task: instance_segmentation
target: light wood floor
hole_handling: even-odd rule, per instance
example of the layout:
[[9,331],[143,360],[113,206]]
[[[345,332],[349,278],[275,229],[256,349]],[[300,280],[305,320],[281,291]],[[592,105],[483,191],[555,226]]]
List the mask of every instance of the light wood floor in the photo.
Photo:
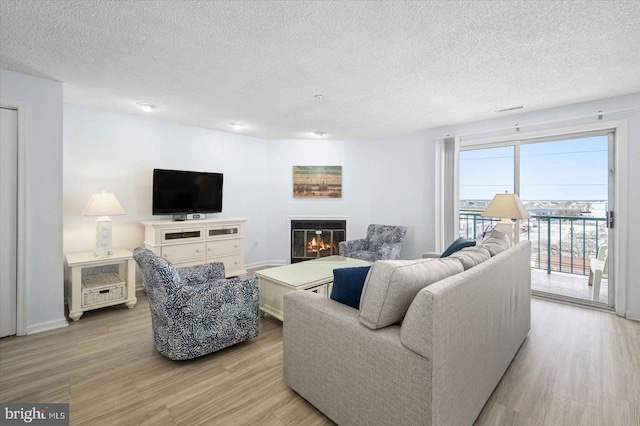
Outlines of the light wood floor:
[[[332,424],[328,419],[282,383],[282,329],[280,321],[270,318],[261,319],[260,337],[197,360],[182,362],[169,361],[153,349],[148,301],[144,295],[139,295],[139,303],[132,311],[123,306],[87,312],[78,322],[72,322],[69,327],[29,336],[0,339],[0,402],[69,402],[72,425],[311,425]],[[640,425],[640,323],[622,319],[613,315],[534,299],[532,306],[532,328],[522,347],[477,420],[476,425]]]

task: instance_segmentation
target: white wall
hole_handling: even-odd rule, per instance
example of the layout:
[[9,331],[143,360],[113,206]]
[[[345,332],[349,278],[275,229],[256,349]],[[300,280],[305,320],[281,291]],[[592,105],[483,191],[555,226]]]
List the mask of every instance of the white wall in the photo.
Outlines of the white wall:
[[[625,308],[627,317],[640,320],[640,263],[636,261],[640,256],[640,230],[638,216],[640,209],[640,191],[637,184],[640,180],[640,106],[640,93],[628,95],[520,114],[515,114],[491,120],[433,129],[429,131],[431,137],[436,138],[448,135],[462,135],[461,140],[471,140],[511,134],[516,138],[518,134],[515,129],[517,122],[521,133],[536,131],[551,131],[559,128],[593,123],[599,124],[621,120],[626,121],[628,132],[626,143],[627,155],[618,159],[626,165],[628,173],[626,181],[627,191],[619,195],[627,200],[627,211],[617,211],[616,214],[619,219],[625,216],[628,229],[619,230],[626,234],[627,246],[620,249],[626,251],[627,264],[623,266],[626,273],[626,281],[617,284],[626,286],[626,301]],[[603,120],[597,119],[598,111],[604,111]]]
[[62,83],[28,76],[0,69],[0,97],[25,102],[27,107],[26,128],[26,217],[22,218],[25,222],[26,238],[26,332],[31,333],[65,325],[64,308],[62,224]]
[[[289,140],[269,141],[269,185],[270,221],[271,225],[269,236],[270,245],[269,260],[276,262],[285,262],[289,260],[289,227],[287,216],[349,216],[348,239],[364,238],[367,226],[372,223],[407,226],[408,230],[401,254],[402,259],[418,258],[422,252],[433,249],[434,231],[432,224],[434,220],[433,198],[434,194],[434,142],[427,137],[425,131],[412,134],[374,140],[343,141],[327,140]],[[292,192],[292,167],[302,165],[342,165],[343,179],[342,199],[294,199]]]
[[267,256],[259,251],[265,248],[264,244],[253,247],[254,240],[266,241],[267,232],[265,218],[261,211],[264,204],[267,175],[266,170],[267,144],[265,140],[135,116],[78,106],[64,104],[64,252],[91,251],[95,246],[95,217],[84,217],[83,211],[92,194],[103,190],[113,192],[126,211],[126,215],[113,217],[113,246],[131,249],[143,245],[145,228],[139,223],[144,220],[170,219],[170,216],[152,216],[152,172],[154,168],[160,168],[224,173],[223,212],[207,217],[246,217],[245,263],[249,264],[261,261]]
[[[78,106],[64,104],[64,252],[91,251],[95,243],[95,218],[82,216],[85,205],[93,193],[103,190],[114,193],[127,212],[125,216],[113,216],[113,246],[133,249],[142,244],[144,237],[140,221],[158,218],[151,215],[152,168],[167,168],[221,172],[225,174],[223,212],[209,217],[246,216],[245,263],[250,266],[289,262],[289,225],[287,217],[291,215],[333,215],[350,217],[349,237],[364,237],[368,223],[403,224],[409,228],[402,256],[406,258],[418,257],[425,250],[432,249],[433,230],[429,225],[433,220],[433,190],[433,168],[432,143],[421,133],[371,141],[283,141],[265,140]],[[297,165],[343,165],[343,199],[294,199],[292,193],[292,166]]]

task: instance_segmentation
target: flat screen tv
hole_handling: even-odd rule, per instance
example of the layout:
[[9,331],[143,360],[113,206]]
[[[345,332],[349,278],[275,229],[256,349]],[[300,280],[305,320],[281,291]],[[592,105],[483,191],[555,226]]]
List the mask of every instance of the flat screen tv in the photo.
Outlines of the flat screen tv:
[[153,215],[160,215],[171,214],[176,215],[192,213],[217,213],[222,211],[223,183],[223,174],[217,173],[186,171],[159,169],[154,169],[153,176],[153,184],[152,211]]

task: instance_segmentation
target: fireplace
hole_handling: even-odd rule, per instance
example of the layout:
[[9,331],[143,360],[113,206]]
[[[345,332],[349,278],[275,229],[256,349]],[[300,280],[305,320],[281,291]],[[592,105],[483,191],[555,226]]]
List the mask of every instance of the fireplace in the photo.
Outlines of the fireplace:
[[291,263],[294,263],[339,254],[338,248],[338,244],[346,239],[346,220],[323,219],[313,220],[306,220],[291,220]]

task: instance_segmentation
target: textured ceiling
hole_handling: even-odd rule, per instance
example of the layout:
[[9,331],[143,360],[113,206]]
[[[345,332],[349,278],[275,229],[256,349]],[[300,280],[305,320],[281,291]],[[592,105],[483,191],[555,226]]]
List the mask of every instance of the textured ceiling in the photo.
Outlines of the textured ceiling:
[[[402,134],[435,127],[496,117],[495,110],[524,105],[528,111],[640,91],[640,1],[160,1],[25,1],[0,0],[0,68],[63,82],[65,102],[232,132],[230,122],[247,123],[240,133],[257,137],[290,139],[311,138],[314,131],[323,131],[329,139],[360,139]],[[151,102],[158,108],[147,114],[137,108],[136,102]]]

